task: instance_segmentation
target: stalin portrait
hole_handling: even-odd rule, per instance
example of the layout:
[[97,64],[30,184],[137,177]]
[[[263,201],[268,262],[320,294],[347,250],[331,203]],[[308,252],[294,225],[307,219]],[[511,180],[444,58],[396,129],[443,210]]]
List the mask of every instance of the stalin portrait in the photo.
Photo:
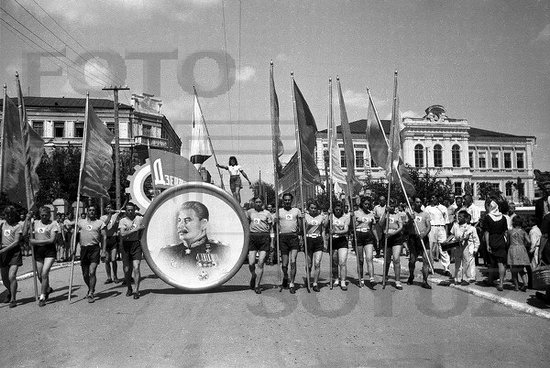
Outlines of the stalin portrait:
[[223,259],[225,252],[229,250],[228,246],[212,239],[208,239],[207,230],[209,222],[209,212],[207,207],[203,203],[196,201],[187,201],[181,205],[177,213],[176,224],[177,238],[182,242],[176,245],[171,245],[161,248],[158,257],[158,261],[163,267],[173,270],[180,270],[183,276],[192,278],[191,282],[207,281],[209,277],[220,265],[220,263]]

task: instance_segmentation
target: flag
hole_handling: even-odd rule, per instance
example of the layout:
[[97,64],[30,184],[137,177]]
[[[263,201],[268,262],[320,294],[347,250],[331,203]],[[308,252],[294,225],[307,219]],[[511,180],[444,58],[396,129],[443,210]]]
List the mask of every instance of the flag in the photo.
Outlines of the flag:
[[394,98],[392,110],[392,118],[390,128],[390,133],[388,145],[388,155],[385,168],[386,168],[386,174],[387,176],[391,175],[394,170],[397,170],[397,164],[398,166],[401,150],[401,138],[402,124],[399,111],[399,99],[395,94]]
[[283,144],[281,140],[281,136],[279,122],[279,106],[278,99],[275,88],[273,74],[273,64],[271,64],[270,75],[270,99],[271,115],[272,137],[272,149],[273,161],[277,171],[276,175],[280,176],[281,174],[282,167],[280,159],[284,152],[284,148]]
[[153,184],[158,188],[167,188],[189,182],[201,182],[203,179],[200,173],[188,159],[179,155],[166,151],[154,149],[149,149],[149,158],[151,169]]
[[1,144],[2,152],[2,158],[1,162],[2,166],[1,179],[1,191],[7,194],[9,200],[22,206],[26,206],[25,171],[25,150],[21,134],[21,130],[18,109],[14,102],[4,92],[3,106],[2,129],[2,140]]
[[328,138],[329,150],[330,161],[329,165],[330,171],[330,177],[333,183],[337,184],[341,187],[346,185],[346,176],[343,171],[341,167],[340,153],[340,149],[337,143],[337,132],[335,122],[332,118],[332,84],[329,80],[331,90],[329,100],[330,98],[330,103],[329,107],[330,111],[329,120]]
[[361,186],[360,182],[356,179],[355,174],[355,157],[353,144],[351,132],[346,110],[341,88],[340,81],[338,78],[338,88],[340,112],[341,128],[343,139],[346,162],[346,170],[347,168],[346,181],[347,185],[349,186],[350,194],[353,195],[354,190],[359,190]]
[[195,90],[194,100],[194,104],[192,122],[192,128],[190,150],[190,161],[197,166],[202,165],[212,154],[210,143],[208,139],[208,135],[205,121],[198,99],[198,97]]
[[293,81],[294,97],[294,103],[296,123],[299,134],[298,150],[300,148],[302,171],[302,181],[306,184],[320,184],[320,176],[314,156],[314,152],[316,144],[316,139],[317,127],[313,116],[304,98],[295,81]]
[[[369,102],[367,117],[367,127],[366,131],[367,139],[371,155],[371,158],[378,167],[387,167],[388,160],[390,159],[388,149],[389,143],[384,132],[383,128],[370,94],[368,92]],[[401,157],[398,155],[398,161],[396,166],[399,174],[394,174],[393,181],[402,180],[407,196],[413,196],[415,193],[415,188],[411,178],[410,174]],[[403,135],[402,137],[403,128],[400,116],[397,113],[399,124],[393,124],[393,121],[390,129],[397,125],[399,132],[397,135],[399,141],[399,145],[397,149],[400,153],[402,143]]]
[[19,116],[21,131],[22,143],[25,151],[24,154],[25,165],[24,166],[27,210],[34,208],[35,198],[40,186],[39,179],[37,173],[37,169],[41,161],[44,150],[44,143],[41,137],[30,127],[28,122],[24,100],[18,74],[16,78],[18,90]]
[[97,116],[93,108],[89,102],[89,97],[86,101],[84,138],[83,139],[81,169],[80,185],[81,187],[81,194],[93,198],[109,198],[108,190],[111,185],[114,164],[112,158],[113,150],[111,146],[114,136],[111,132]]

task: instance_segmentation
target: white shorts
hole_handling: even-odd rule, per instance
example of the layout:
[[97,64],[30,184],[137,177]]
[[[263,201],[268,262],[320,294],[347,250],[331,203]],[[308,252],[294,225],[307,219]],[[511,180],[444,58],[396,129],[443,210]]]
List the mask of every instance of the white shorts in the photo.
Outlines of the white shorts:
[[447,236],[445,226],[432,226],[430,231],[429,236],[430,243],[439,243],[444,242],[447,238]]

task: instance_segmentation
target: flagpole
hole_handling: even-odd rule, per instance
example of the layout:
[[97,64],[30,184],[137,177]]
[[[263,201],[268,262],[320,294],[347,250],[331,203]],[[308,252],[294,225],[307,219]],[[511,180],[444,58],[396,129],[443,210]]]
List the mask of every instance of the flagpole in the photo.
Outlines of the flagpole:
[[80,204],[81,182],[84,165],[86,157],[87,143],[88,130],[89,110],[89,92],[86,95],[86,101],[85,114],[82,143],[81,156],[81,160],[79,172],[79,177],[77,189],[77,201],[75,217],[75,227],[73,232],[73,236],[71,248],[71,267],[69,285],[68,298],[68,302],[71,303],[72,292],[72,288],[74,272],[74,265],[76,249],[76,240],[78,229],[79,214]]
[[[370,102],[373,107],[375,116],[380,128],[380,130],[386,142],[389,148],[389,143],[386,136],[380,121],[378,113],[376,107],[373,103],[369,88],[367,88],[367,93],[369,97]],[[407,201],[408,206],[411,212],[413,211],[407,194],[405,189],[401,175],[397,169],[397,174],[404,194]],[[424,241],[421,237],[420,241],[424,252],[424,256],[427,257],[432,273],[435,273],[433,266],[428,255],[427,250],[424,243]],[[415,221],[414,224],[415,228],[418,234],[419,232],[418,223],[417,225]]]
[[[31,171],[29,157],[30,143],[30,139],[29,135],[24,133],[23,124],[28,124],[26,116],[23,98],[21,91],[21,87],[18,73],[16,71],[16,82],[18,87],[19,111],[21,134],[24,141],[25,157],[25,184],[27,189],[26,192],[27,210],[31,212],[34,201],[34,198],[30,197],[34,195],[33,185],[31,177]],[[31,259],[33,271],[33,280],[35,296],[35,301],[38,301],[38,283],[36,259],[35,257],[34,246],[30,245],[31,251]],[[31,237],[33,233],[32,219],[30,225]],[[28,224],[25,223],[22,228],[27,229]],[[26,217],[25,222],[28,221]]]
[[[291,71],[292,93],[293,107],[295,128],[295,132],[298,156],[299,182],[300,199],[302,207],[302,212],[306,210],[303,186],[303,167],[302,162],[301,141],[297,113],[297,109],[295,92],[295,88],[294,75]],[[310,284],[309,265],[307,261],[308,249],[307,244],[306,229],[306,225],[305,221],[302,221],[302,229],[304,246],[305,258],[306,279],[307,285],[307,290],[309,294],[311,292],[310,288]]]
[[[361,282],[362,275],[360,272],[360,261],[358,252],[357,241],[357,237],[354,214],[353,197],[353,182],[352,177],[355,173],[353,172],[353,168],[348,165],[347,170],[346,180],[347,184],[347,193],[349,205],[350,215],[350,223],[352,227],[353,239],[353,243],[356,256],[356,262],[358,278],[357,282],[360,288],[362,287]],[[339,95],[339,99],[341,115],[341,121],[342,135],[344,138],[344,131],[342,125],[345,121],[349,128],[349,123],[347,119],[347,115],[341,90],[341,86],[339,78],[337,76],[337,80]],[[344,119],[342,119],[344,113],[346,114]]]
[[201,115],[208,139],[209,145],[213,155],[218,173],[219,173],[221,183],[221,187],[224,191],[225,189],[225,185],[224,187],[223,179],[216,155],[211,140],[206,122],[205,117],[204,119],[204,114],[202,111],[195,86],[193,86],[195,97],[196,100],[200,111],[201,111]]
[[7,86],[5,83],[3,86],[4,98],[3,97],[2,123],[2,131],[0,153],[0,166],[1,164],[0,173],[0,193],[3,189],[4,177],[4,169],[5,147],[5,136],[6,128],[5,130],[6,122],[7,97]]
[[333,217],[332,213],[333,207],[333,203],[332,199],[333,195],[333,182],[332,177],[333,173],[332,150],[333,141],[332,137],[333,133],[333,118],[332,95],[332,80],[333,79],[329,78],[329,114],[327,136],[328,141],[329,163],[329,171],[330,175],[329,180],[329,244],[329,266],[330,264],[329,273],[329,286],[331,291],[333,288],[333,279],[332,281],[333,266],[332,262],[333,254],[332,223]]
[[[278,292],[282,292],[282,263],[279,259],[279,228],[278,224],[279,214],[279,196],[278,163],[278,140],[274,141],[277,135],[274,123],[278,116],[275,116],[274,106],[271,106],[272,136],[272,153],[273,165],[274,179],[275,201],[275,220],[274,233],[276,244],[276,258],[278,266],[278,279],[280,287]],[[270,75],[271,79],[270,83],[273,82],[273,86],[270,85],[270,104],[275,100],[274,89],[273,71],[274,69],[273,61],[271,59],[270,66]]]

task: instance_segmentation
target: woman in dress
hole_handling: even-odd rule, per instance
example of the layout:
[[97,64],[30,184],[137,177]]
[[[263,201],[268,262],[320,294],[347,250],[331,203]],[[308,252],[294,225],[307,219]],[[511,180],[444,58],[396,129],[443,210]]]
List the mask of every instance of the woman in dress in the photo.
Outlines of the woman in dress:
[[502,215],[496,202],[490,198],[485,201],[485,207],[487,214],[483,223],[483,228],[484,238],[489,256],[490,262],[488,281],[488,285],[492,287],[495,276],[494,270],[498,267],[499,281],[497,288],[498,291],[503,291],[503,283],[505,275],[505,264],[507,256],[506,247],[506,236],[508,228],[506,218]]
[[[510,267],[515,291],[520,290],[524,292],[527,290],[528,281],[526,276],[525,267],[531,265],[527,251],[527,247],[530,247],[530,237],[522,227],[523,223],[523,219],[518,215],[512,216],[512,229],[508,231],[509,247],[507,257],[507,263]],[[519,288],[518,275],[522,278],[523,285]]]
[[240,206],[241,200],[240,191],[242,188],[242,184],[240,176],[242,174],[244,178],[248,181],[249,185],[251,185],[250,181],[246,174],[239,164],[235,156],[230,156],[228,166],[217,164],[218,167],[229,171],[230,175],[230,188],[233,196],[237,201]]

